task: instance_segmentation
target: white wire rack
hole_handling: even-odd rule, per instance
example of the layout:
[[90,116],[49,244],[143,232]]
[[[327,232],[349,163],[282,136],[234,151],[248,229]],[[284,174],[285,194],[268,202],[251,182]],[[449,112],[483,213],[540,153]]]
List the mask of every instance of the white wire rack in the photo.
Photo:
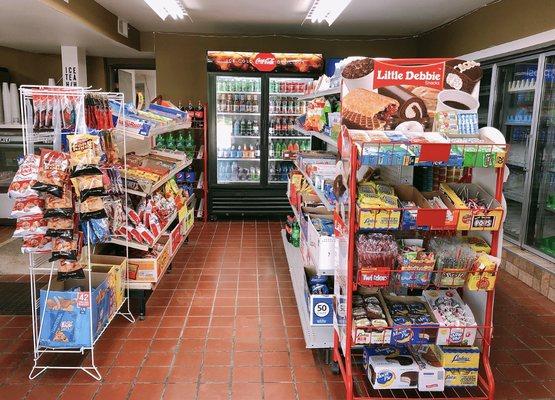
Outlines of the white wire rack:
[[[70,369],[81,370],[97,380],[103,379],[95,362],[95,345],[116,315],[120,315],[131,322],[136,322],[130,310],[127,263],[128,255],[128,245],[126,241],[125,280],[125,289],[123,301],[96,335],[93,331],[92,292],[91,243],[87,236],[87,245],[82,248],[86,253],[87,266],[84,270],[89,294],[89,345],[76,348],[54,348],[41,345],[41,335],[44,318],[39,317],[45,313],[46,301],[49,297],[53,277],[56,270],[56,262],[48,262],[48,254],[29,254],[29,261],[32,313],[32,326],[34,353],[34,364],[28,378],[33,379],[50,369]],[[52,138],[54,150],[61,150],[61,126],[54,126],[52,130],[48,131],[34,129],[33,118],[32,97],[38,95],[46,97],[67,96],[74,98],[79,106],[75,110],[75,128],[73,133],[82,133],[86,132],[84,99],[87,94],[92,93],[120,103],[118,118],[123,118],[124,108],[124,95],[120,93],[112,93],[96,91],[89,88],[49,86],[21,85],[20,90],[20,103],[22,119],[22,130],[24,145],[24,155],[32,154],[38,149],[40,141],[47,137]],[[65,365],[57,359],[54,364],[42,358],[46,354],[57,354],[78,353],[83,354],[90,350],[90,365]],[[39,284],[44,285],[39,281],[44,275],[48,276],[45,294],[44,309],[41,309],[40,300],[37,296],[37,288]],[[125,136],[123,131],[123,144],[124,164],[123,175],[127,179],[126,158],[127,150]],[[127,184],[124,188],[125,205],[127,206]]]

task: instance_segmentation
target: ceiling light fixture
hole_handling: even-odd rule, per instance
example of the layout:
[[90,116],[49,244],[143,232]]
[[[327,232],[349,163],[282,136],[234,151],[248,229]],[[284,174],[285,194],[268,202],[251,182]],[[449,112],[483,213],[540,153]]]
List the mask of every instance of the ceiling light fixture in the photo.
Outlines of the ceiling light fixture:
[[180,20],[184,19],[184,16],[188,14],[180,0],[144,0],[149,7],[164,21],[169,15],[175,20]]
[[313,23],[320,23],[326,21],[330,27],[333,23],[351,2],[353,0],[315,0],[307,15],[305,19],[309,20]]

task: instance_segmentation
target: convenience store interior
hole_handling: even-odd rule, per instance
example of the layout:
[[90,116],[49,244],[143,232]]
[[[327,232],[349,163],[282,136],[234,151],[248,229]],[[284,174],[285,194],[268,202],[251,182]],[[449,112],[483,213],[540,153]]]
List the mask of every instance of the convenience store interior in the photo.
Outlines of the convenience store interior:
[[0,10],[0,400],[124,399],[262,400],[487,399],[555,399],[555,8],[551,0],[459,0],[386,1],[342,0],[224,1],[172,0],[2,0]]

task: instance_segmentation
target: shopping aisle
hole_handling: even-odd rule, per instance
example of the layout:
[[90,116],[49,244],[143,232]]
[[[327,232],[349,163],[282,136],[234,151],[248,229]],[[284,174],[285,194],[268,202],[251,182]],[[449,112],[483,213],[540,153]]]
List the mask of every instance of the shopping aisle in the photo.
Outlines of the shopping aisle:
[[[82,372],[49,372],[32,382],[26,378],[30,370],[32,342],[28,339],[12,344],[10,348],[18,347],[15,353],[3,353],[0,359],[1,373],[0,399],[58,399],[69,400],[78,399],[185,400],[194,399],[203,400],[238,399],[295,400],[343,399],[345,386],[305,346],[282,242],[279,222],[210,222],[194,228],[188,245],[184,245],[171,270],[147,303],[147,319],[131,325],[118,318],[98,343],[97,360],[104,380],[98,384]],[[1,329],[3,339],[29,325],[26,317],[0,317],[0,323],[6,323],[7,328]],[[27,339],[31,335],[28,328],[23,334]],[[26,358],[21,362],[23,350]]]
[[[81,372],[65,371],[49,372],[34,381],[28,380],[32,356],[30,317],[0,316],[0,400],[74,400],[110,400],[205,399],[323,400],[344,399],[343,384],[305,347],[280,234],[280,224],[272,222],[219,222],[196,226],[188,244],[183,247],[173,269],[164,279],[148,303],[148,318],[132,325],[118,318],[98,343],[97,361],[104,379],[100,384]],[[492,359],[497,385],[496,400],[554,399],[555,393],[555,304],[502,271],[498,288],[495,307],[496,315]]]

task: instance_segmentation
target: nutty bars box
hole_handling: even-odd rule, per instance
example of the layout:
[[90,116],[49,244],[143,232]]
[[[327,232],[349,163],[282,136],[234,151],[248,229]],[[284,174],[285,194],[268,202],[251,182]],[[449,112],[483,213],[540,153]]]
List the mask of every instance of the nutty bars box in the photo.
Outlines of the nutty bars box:
[[391,130],[395,129],[413,131],[431,131],[435,113],[439,111],[460,113],[476,112],[479,105],[478,99],[479,83],[482,76],[482,70],[478,62],[455,59],[394,59],[360,58],[356,57],[342,69],[342,123],[350,129],[377,130]]

